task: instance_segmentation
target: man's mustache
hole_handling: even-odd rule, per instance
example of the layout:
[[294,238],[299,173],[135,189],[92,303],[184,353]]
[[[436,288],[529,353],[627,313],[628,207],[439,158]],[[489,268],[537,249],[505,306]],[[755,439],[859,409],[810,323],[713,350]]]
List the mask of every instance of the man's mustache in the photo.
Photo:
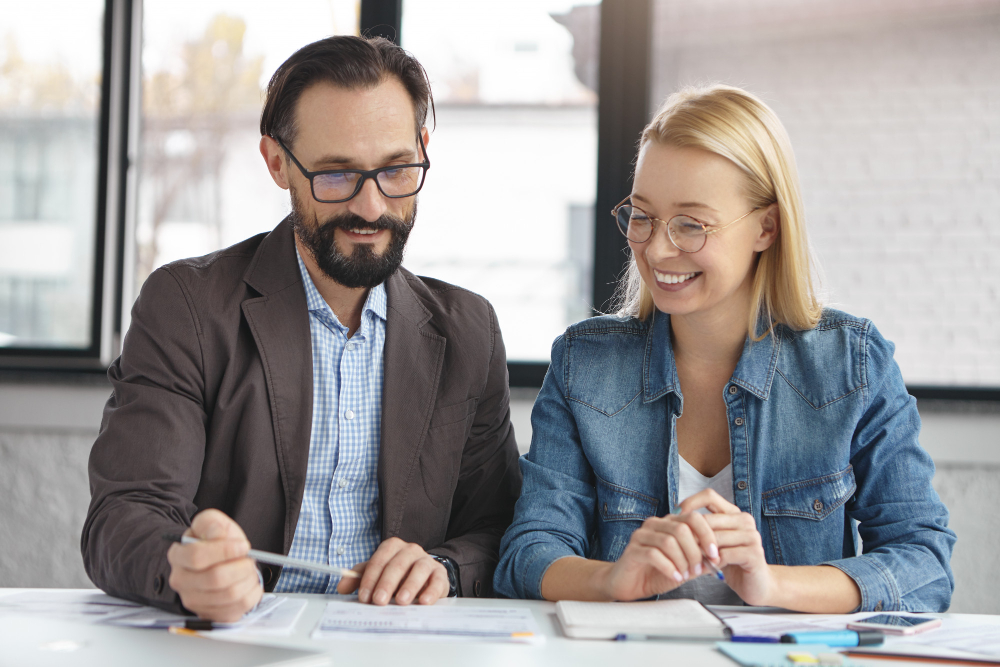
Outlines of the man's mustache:
[[403,232],[408,231],[411,225],[398,217],[388,214],[384,214],[374,221],[369,221],[353,213],[342,213],[323,222],[319,227],[319,233],[325,236],[332,234],[334,230],[338,228],[348,230],[354,229],[380,231],[384,229],[392,231]]

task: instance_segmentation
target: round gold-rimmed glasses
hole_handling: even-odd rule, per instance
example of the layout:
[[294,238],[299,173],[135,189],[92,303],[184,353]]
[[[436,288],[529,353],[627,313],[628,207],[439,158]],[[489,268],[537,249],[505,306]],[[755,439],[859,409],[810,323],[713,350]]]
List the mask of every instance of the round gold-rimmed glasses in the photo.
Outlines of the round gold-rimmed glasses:
[[687,253],[696,253],[704,247],[708,235],[716,233],[744,219],[760,207],[755,208],[733,221],[719,227],[711,228],[706,224],[688,215],[677,215],[667,220],[657,218],[631,203],[631,197],[627,197],[611,211],[616,221],[616,226],[627,239],[636,243],[644,243],[651,238],[655,222],[663,223],[667,227],[669,241],[678,249]]

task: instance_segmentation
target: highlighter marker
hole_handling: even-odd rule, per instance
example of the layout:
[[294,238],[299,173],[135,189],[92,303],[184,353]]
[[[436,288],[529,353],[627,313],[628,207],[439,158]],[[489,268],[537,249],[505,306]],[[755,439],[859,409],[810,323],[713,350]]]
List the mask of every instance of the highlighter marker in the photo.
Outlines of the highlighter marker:
[[870,631],[862,631],[845,630],[839,631],[795,632],[781,635],[781,643],[822,644],[833,647],[870,646],[883,644],[884,640],[884,634],[878,632]]

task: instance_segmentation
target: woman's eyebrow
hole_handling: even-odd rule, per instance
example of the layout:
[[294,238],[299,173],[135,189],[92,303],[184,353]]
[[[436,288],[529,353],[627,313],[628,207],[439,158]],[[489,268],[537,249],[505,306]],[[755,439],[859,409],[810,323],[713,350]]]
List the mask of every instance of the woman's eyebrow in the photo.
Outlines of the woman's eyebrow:
[[712,207],[704,203],[698,202],[678,202],[673,205],[677,208],[700,208],[708,210],[714,212],[718,213],[718,211]]
[[[678,202],[673,204],[673,208],[699,208],[708,210],[717,213],[719,212],[712,207],[702,202]],[[647,204],[652,206],[652,202],[648,199],[640,194],[632,194],[630,198]]]

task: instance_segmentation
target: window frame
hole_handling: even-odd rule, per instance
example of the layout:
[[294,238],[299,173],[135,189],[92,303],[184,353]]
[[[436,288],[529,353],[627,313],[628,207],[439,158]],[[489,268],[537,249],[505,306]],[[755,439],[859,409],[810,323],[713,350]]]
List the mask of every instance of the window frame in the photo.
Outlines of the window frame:
[[[99,116],[98,165],[91,318],[91,345],[84,349],[38,347],[0,348],[0,375],[32,373],[44,377],[59,372],[94,374],[104,372],[121,350],[121,332],[128,328],[130,306],[135,297],[132,286],[140,107],[142,0],[105,0],[101,96]],[[638,137],[650,117],[651,72],[653,0],[603,0],[601,7],[598,114],[598,138],[592,296],[596,314],[610,310],[617,281],[627,264],[627,242],[613,227],[609,213],[612,207],[630,193],[633,164]],[[399,45],[402,22],[403,0],[360,0],[360,34],[382,36]],[[926,386],[908,386],[909,393],[919,399],[1000,402],[1000,387]],[[549,367],[549,363],[508,361],[510,387],[540,388]]]

